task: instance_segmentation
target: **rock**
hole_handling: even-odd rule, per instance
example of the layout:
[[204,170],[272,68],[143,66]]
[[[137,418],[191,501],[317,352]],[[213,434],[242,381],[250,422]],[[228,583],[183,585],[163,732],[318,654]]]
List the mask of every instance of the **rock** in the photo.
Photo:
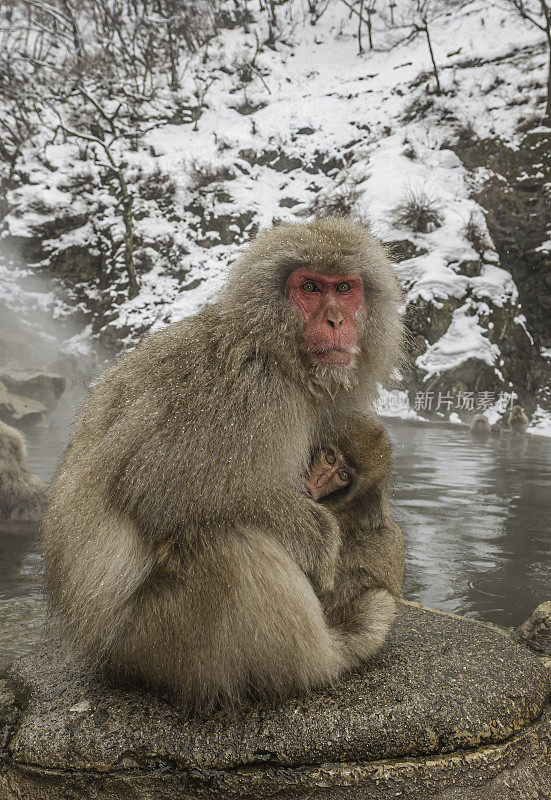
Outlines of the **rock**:
[[16,394],[8,392],[4,383],[0,381],[0,420],[16,427],[36,425],[45,426],[49,425],[47,414],[47,410],[46,406],[36,400]]
[[332,688],[274,706],[263,703],[234,716],[218,714],[204,721],[185,718],[163,701],[137,691],[109,687],[97,677],[87,676],[81,661],[53,643],[12,666],[0,693],[0,763],[0,797],[21,800],[45,800],[99,798],[103,800],[187,800],[191,798],[261,800],[269,798],[387,800],[512,800],[546,798],[551,779],[551,711],[549,707],[551,675],[538,658],[502,632],[462,618],[403,603],[385,649],[372,664],[348,676]]
[[428,252],[426,248],[419,247],[414,243],[406,239],[402,239],[400,240],[394,240],[385,242],[385,243],[389,250],[390,258],[395,262],[399,263],[406,260],[424,255]]
[[85,281],[93,281],[99,278],[102,267],[101,256],[91,250],[90,248],[75,244],[65,248],[52,252],[49,256],[48,270],[54,274],[71,283],[79,283]]
[[468,169],[488,168],[489,179],[480,187],[476,200],[487,210],[486,223],[497,252],[488,251],[484,252],[484,261],[491,263],[501,262],[511,273],[518,289],[522,310],[527,319],[527,326],[539,346],[551,345],[551,285],[545,281],[550,271],[551,260],[544,244],[549,238],[549,221],[551,210],[551,199],[547,188],[551,177],[551,129],[527,132],[514,147],[498,138],[458,142],[453,148]]
[[37,371],[18,369],[18,370],[3,368],[0,371],[0,380],[10,393],[33,399],[44,405],[49,410],[53,409],[66,386],[66,379],[58,374]]
[[469,277],[475,277],[481,274],[482,267],[482,263],[480,259],[467,259],[457,263],[458,265],[451,267],[460,274],[465,275]]
[[551,601],[547,601],[539,605],[530,617],[515,631],[514,635],[517,640],[537,652],[551,656]]

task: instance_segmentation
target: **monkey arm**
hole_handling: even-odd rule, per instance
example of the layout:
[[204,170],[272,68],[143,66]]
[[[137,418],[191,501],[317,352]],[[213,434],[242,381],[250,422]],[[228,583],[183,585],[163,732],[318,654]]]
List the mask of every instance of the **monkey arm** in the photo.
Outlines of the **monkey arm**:
[[394,597],[400,597],[402,587],[404,567],[404,545],[402,531],[392,519],[377,528],[358,528],[349,531],[343,525],[343,540],[337,565],[333,590],[321,593],[320,599],[329,620],[336,625],[345,625],[357,603],[365,593],[373,589],[384,589]]
[[359,503],[336,513],[342,532],[342,543],[340,557],[343,567],[352,569],[359,567],[362,573],[395,595],[400,595],[404,569],[404,543],[402,531],[394,520],[388,501],[385,483],[381,483],[357,499]]
[[[272,532],[281,542],[310,580],[316,591],[327,591],[333,587],[341,543],[341,535],[337,518],[330,510],[294,490],[280,494],[276,502],[281,504],[274,518],[272,505],[269,509],[272,521],[270,527]],[[273,519],[278,520],[274,528]]]
[[[332,586],[340,541],[339,525],[331,512],[298,492],[293,483],[293,474],[300,471],[295,438],[288,435],[288,417],[281,410],[269,426],[264,422],[272,416],[271,410],[254,412],[250,394],[240,407],[230,396],[224,408],[213,404],[205,408],[181,411],[177,403],[170,407],[157,404],[152,409],[141,395],[135,398],[127,412],[117,418],[98,449],[88,452],[91,459],[90,479],[96,481],[101,468],[104,472],[111,504],[115,510],[134,522],[141,535],[158,555],[159,565],[178,571],[189,549],[208,545],[231,530],[252,526],[279,540],[314,585],[319,588]],[[279,393],[272,399],[266,393],[258,396],[263,403],[284,406],[286,400]],[[307,438],[302,449],[308,452]],[[253,380],[261,384],[261,375]],[[244,385],[252,382],[250,375]]]

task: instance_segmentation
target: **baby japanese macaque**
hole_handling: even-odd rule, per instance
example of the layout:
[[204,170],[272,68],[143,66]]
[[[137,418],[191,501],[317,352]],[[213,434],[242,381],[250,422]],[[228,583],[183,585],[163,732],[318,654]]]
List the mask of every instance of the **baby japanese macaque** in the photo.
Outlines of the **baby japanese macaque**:
[[372,589],[385,589],[394,597],[400,597],[403,578],[404,544],[402,532],[392,518],[386,494],[391,472],[391,445],[385,430],[378,422],[366,417],[356,419],[337,439],[333,445],[323,448],[315,455],[308,475],[301,489],[314,500],[325,504],[338,518],[342,539],[334,589],[320,596],[325,612],[333,624],[344,625],[349,629],[354,623],[349,610],[355,604],[361,615],[362,597]]
[[22,434],[14,428],[0,421],[0,520],[40,520],[44,511],[46,500],[46,485],[39,476],[32,473],[27,467],[26,460],[25,444]]
[[332,493],[348,487],[352,480],[353,472],[342,453],[336,448],[321,449],[314,459],[308,476],[301,489],[314,500],[318,501]]

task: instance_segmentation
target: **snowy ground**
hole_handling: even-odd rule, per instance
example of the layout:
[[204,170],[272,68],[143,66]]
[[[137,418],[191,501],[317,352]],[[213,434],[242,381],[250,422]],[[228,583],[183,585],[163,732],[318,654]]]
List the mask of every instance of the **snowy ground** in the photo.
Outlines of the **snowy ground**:
[[[509,273],[502,267],[489,239],[481,275],[470,278],[453,269],[462,261],[478,258],[465,236],[465,225],[473,212],[484,226],[484,215],[472,198],[473,180],[449,146],[461,126],[472,124],[478,137],[497,136],[515,144],[518,120],[534,114],[546,77],[546,57],[540,33],[495,5],[476,1],[461,8],[446,6],[430,29],[444,94],[429,93],[434,86],[426,40],[419,38],[389,47],[407,35],[405,29],[390,30],[376,17],[375,50],[357,54],[356,23],[336,1],[315,26],[301,19],[298,2],[293,6],[293,22],[275,51],[265,47],[257,56],[250,83],[215,67],[234,67],[255,52],[254,24],[249,32],[225,30],[209,47],[209,71],[217,76],[206,96],[207,107],[193,132],[191,124],[167,124],[148,133],[137,152],[128,151],[129,175],[138,197],[141,180],[160,171],[174,183],[171,219],[155,201],[142,201],[143,214],[135,229],[151,261],[151,270],[142,275],[139,296],[121,303],[112,325],[129,329],[128,343],[133,342],[133,331],[159,327],[196,311],[212,298],[254,225],[267,227],[276,219],[304,219],[321,204],[331,207],[342,197],[353,202],[353,212],[371,221],[376,232],[387,241],[409,239],[423,254],[400,263],[397,269],[410,301],[415,298],[442,302],[451,297],[461,300],[447,332],[418,358],[428,377],[475,357],[500,368],[500,346],[490,342],[478,317],[489,307],[517,302],[517,291]],[[9,196],[14,208],[5,221],[7,233],[30,236],[34,224],[45,221],[65,207],[72,213],[86,213],[98,199],[99,188],[80,197],[66,188],[79,170],[94,178],[95,164],[78,160],[76,143],[44,144],[44,151],[29,149],[25,157],[29,183]],[[418,235],[392,222],[393,212],[408,191],[425,191],[441,208],[442,226]],[[221,243],[215,229],[208,234],[211,246],[205,248],[204,231],[198,230],[197,201],[208,217],[251,215],[251,221],[243,230],[236,224],[233,243]],[[333,172],[293,168],[283,171],[274,163],[253,163],[270,150],[307,165],[336,158]],[[94,231],[89,221],[52,242],[52,251],[78,244],[94,248]],[[542,412],[536,415],[533,430],[551,436],[551,420]],[[108,196],[101,224],[122,225]],[[176,274],[160,253],[167,241],[181,268]],[[13,272],[0,271],[2,291],[15,293]],[[202,65],[188,68],[188,93],[192,92]],[[201,171],[223,176],[204,187],[197,184]],[[53,299],[40,298],[62,315],[65,307]],[[239,113],[244,105],[259,107],[252,114]],[[415,109],[428,101],[430,106],[423,115]],[[398,2],[397,18],[405,14],[405,4]],[[525,325],[520,308],[515,324]]]

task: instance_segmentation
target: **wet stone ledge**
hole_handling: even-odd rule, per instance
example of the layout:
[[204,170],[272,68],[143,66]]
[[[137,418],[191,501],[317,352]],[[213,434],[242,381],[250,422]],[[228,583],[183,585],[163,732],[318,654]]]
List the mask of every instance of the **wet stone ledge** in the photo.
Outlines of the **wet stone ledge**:
[[143,693],[110,688],[86,674],[81,663],[54,644],[16,662],[2,683],[0,695],[0,800],[45,800],[103,798],[107,800],[186,800],[190,798],[261,800],[275,797],[305,800],[402,798],[406,800],[534,800],[548,798],[551,784],[551,674],[539,658],[500,631],[460,618],[405,604],[401,607],[386,648],[368,668],[346,677],[333,688],[275,706],[259,705],[235,717],[219,715],[204,721],[186,719],[165,702]]

